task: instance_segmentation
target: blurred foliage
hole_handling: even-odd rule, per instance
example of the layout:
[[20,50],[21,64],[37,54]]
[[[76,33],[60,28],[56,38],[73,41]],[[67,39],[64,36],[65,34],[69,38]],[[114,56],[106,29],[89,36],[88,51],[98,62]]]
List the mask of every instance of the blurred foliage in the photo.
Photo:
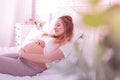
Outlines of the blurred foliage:
[[75,41],[74,46],[76,52],[80,52],[79,48],[79,44],[80,43],[76,42]]
[[83,24],[89,27],[98,27],[106,23],[106,15],[104,11],[99,11],[97,10],[97,6],[100,0],[88,0],[89,3],[91,8],[90,7],[90,11],[83,14],[83,19],[82,20]]
[[96,6],[99,2],[99,0],[88,0],[89,4],[91,4],[92,7]]
[[120,41],[119,43],[120,39],[120,19],[119,21],[120,17],[120,5],[117,4],[112,6],[106,11],[106,15],[107,23],[106,23],[109,27],[110,32],[108,36],[104,39],[104,43],[105,45],[114,49],[114,55],[110,61],[109,62],[109,63],[111,67],[114,71],[114,74],[115,72],[117,76],[119,74],[120,76],[119,72],[120,74]]
[[[114,80],[119,74],[120,76],[120,41],[119,43],[120,39],[120,19],[119,21],[120,17],[120,6],[119,4],[111,5],[107,10],[103,11],[102,10],[100,11],[96,10],[98,6],[100,0],[88,0],[88,1],[91,6],[90,5],[91,9],[90,7],[91,10],[85,13],[84,12],[83,18],[82,20],[84,25],[88,27],[95,28],[97,28],[103,25],[106,25],[107,26],[109,30],[109,35],[108,33],[106,37],[105,35],[103,42],[98,44],[96,48],[95,49],[94,54],[95,59],[93,69],[96,73],[96,80]],[[104,55],[106,54],[105,52],[107,48],[112,48],[113,50],[113,54],[111,58],[110,58],[111,59],[105,62],[103,59]],[[109,55],[107,56],[109,57]]]
[[119,21],[120,17],[120,5],[115,5],[111,7],[106,11],[106,15],[107,23],[108,25],[110,30],[110,34],[107,36],[106,41],[107,45],[108,45],[115,48],[120,48],[120,41],[119,43],[120,39],[120,19]]
[[[106,25],[108,28],[109,33],[105,36],[104,37],[103,41],[100,43],[95,47],[95,51],[93,52],[94,56],[94,65],[92,67],[88,64],[83,56],[82,51],[78,49],[80,44],[76,42],[74,46],[75,52],[74,52],[76,55],[78,59],[77,63],[75,65],[77,64],[78,66],[79,67],[75,67],[73,64],[72,68],[77,68],[72,70],[69,64],[66,65],[69,67],[65,68],[65,70],[69,70],[65,72],[68,72],[66,73],[80,72],[84,74],[84,76],[79,76],[81,77],[77,80],[116,80],[114,79],[118,76],[120,76],[120,41],[120,19],[120,5],[114,4],[116,5],[112,5],[105,10],[99,10],[97,9],[101,7],[98,7],[98,5],[100,0],[88,0],[88,2],[90,5],[90,11],[87,12],[83,14],[82,20],[83,24],[85,27],[96,28],[100,27],[104,25]],[[106,52],[108,48],[112,49],[112,52],[110,53],[114,54],[112,56],[108,54]],[[107,60],[104,60],[103,58],[106,54],[107,57],[111,57]],[[118,80],[120,80],[119,78]],[[88,53],[89,55],[89,52]],[[72,71],[69,71],[70,70]]]
[[86,13],[83,17],[83,23],[86,25],[90,27],[96,27],[100,26],[105,23],[106,19],[105,21],[105,14],[103,13],[93,13],[95,14],[90,13]]

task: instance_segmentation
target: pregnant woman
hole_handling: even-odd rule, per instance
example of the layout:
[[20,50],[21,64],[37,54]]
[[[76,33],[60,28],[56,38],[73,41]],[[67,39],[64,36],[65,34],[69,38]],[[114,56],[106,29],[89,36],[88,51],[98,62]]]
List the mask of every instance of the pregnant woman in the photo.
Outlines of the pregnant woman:
[[66,59],[66,57],[70,54],[72,46],[71,40],[73,35],[73,24],[71,16],[69,16],[65,15],[58,18],[55,24],[54,30],[54,34],[51,34],[43,35],[43,39],[30,43],[26,45],[20,49],[19,54],[12,54],[4,55],[0,55],[0,73],[8,74],[16,76],[33,76],[37,74],[42,72],[53,65],[53,63],[55,64],[57,62],[62,60],[62,61]]

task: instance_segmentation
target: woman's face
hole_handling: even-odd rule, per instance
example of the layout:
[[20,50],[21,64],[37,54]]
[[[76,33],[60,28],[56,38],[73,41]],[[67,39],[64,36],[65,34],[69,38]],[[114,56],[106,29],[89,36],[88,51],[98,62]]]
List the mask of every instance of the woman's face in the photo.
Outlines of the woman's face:
[[54,30],[55,32],[55,36],[59,36],[63,34],[64,34],[64,32],[65,30],[61,19],[58,19],[55,24]]

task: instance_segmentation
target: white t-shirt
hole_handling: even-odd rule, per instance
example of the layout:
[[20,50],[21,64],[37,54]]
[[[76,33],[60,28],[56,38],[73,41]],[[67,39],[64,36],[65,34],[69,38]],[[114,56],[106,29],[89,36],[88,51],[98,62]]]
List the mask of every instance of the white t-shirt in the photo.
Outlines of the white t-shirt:
[[[44,55],[48,54],[50,52],[58,47],[58,45],[53,43],[54,39],[55,38],[49,37],[45,36],[47,37],[40,38],[44,41],[45,41]],[[64,56],[64,59],[63,57],[62,62],[65,58],[66,59],[67,55],[68,57],[72,51],[72,46],[73,44],[69,42],[64,45],[58,48],[63,52]],[[52,66],[58,62],[62,60],[57,60],[55,61],[54,61],[50,63],[46,63],[47,68],[48,68]]]

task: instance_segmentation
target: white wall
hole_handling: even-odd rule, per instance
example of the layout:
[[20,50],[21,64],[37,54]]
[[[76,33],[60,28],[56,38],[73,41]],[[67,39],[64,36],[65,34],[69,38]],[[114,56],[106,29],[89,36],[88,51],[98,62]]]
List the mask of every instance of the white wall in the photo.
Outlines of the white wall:
[[32,7],[31,9],[32,0],[0,0],[0,47],[3,46],[1,47],[6,46],[14,46],[15,40],[15,35],[14,26],[16,22],[25,22],[25,20],[29,18],[30,16],[31,18],[31,14],[32,10],[31,12]]
[[22,22],[23,23],[28,19],[32,17],[32,0],[17,0],[16,7],[16,11],[15,9],[16,14],[15,18],[16,16],[16,22]]
[[0,0],[0,30],[1,28],[0,34],[0,38],[1,36],[0,41],[0,46],[5,46],[9,45],[11,40],[12,34],[11,34],[13,30],[13,28],[11,27],[13,24],[13,22],[15,18],[14,18],[15,4],[15,0],[12,0],[8,2],[10,3],[6,2],[9,0]]

